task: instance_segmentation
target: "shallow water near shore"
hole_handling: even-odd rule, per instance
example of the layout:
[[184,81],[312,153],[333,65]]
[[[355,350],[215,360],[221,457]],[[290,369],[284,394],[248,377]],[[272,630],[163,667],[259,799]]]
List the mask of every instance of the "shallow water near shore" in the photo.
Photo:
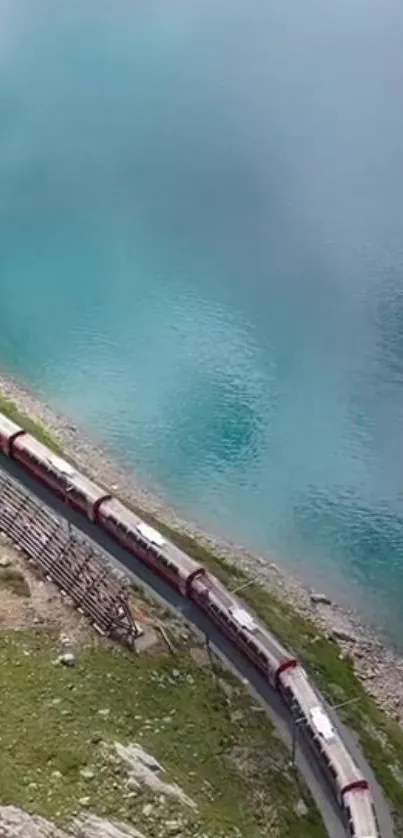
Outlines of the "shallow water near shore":
[[402,274],[403,132],[400,67],[403,8],[394,2],[319,4],[241,4],[220,0],[214,4],[109,2],[62,5],[14,0],[0,10],[0,355],[2,363],[98,437],[188,517],[295,566],[304,575],[371,612],[397,641],[403,628],[403,518],[401,457],[403,332]]

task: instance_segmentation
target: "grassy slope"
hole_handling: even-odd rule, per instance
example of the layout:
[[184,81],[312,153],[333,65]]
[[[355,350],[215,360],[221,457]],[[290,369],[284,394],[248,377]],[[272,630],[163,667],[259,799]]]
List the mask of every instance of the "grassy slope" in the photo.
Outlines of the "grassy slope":
[[[274,734],[266,715],[255,709],[248,695],[230,675],[222,673],[220,682],[194,661],[185,645],[175,657],[157,649],[137,656],[106,643],[79,653],[76,667],[69,668],[53,664],[58,652],[56,637],[49,631],[0,632],[0,728],[1,732],[0,797],[3,804],[12,803],[65,824],[80,808],[79,799],[88,797],[87,807],[101,816],[132,822],[149,837],[160,834],[162,824],[171,818],[182,820],[186,838],[202,834],[208,838],[275,838],[324,838],[323,827],[306,793],[310,813],[300,818],[292,807],[301,797],[301,789],[287,766],[288,755]],[[141,743],[165,768],[164,782],[177,782],[198,805],[198,813],[168,799],[162,801],[147,791],[135,791],[127,785],[125,771],[106,755],[106,743]],[[142,810],[148,802],[152,805],[152,816]],[[83,769],[94,773],[87,779],[80,773]]]
[[4,414],[34,436],[41,442],[46,445],[56,453],[62,454],[62,448],[55,436],[51,434],[43,424],[38,421],[32,419],[20,410],[12,400],[0,393],[0,412]]
[[[285,603],[258,584],[250,585],[241,595],[281,640],[299,656],[327,698],[334,704],[353,698],[358,698],[356,703],[339,711],[343,719],[358,733],[361,743],[386,794],[394,807],[397,819],[403,828],[403,732],[400,726],[385,715],[367,693],[355,674],[351,661],[340,659],[338,645],[322,637],[317,640],[318,630],[313,623],[300,617]],[[247,580],[246,575],[186,534],[178,531],[158,520],[146,511],[136,506],[135,511],[193,557],[212,569],[222,581],[234,586]],[[55,441],[43,427],[21,415],[13,403],[0,397],[0,408],[18,422],[44,441],[44,435],[51,440],[46,442],[55,448]],[[5,400],[7,409],[3,409]]]

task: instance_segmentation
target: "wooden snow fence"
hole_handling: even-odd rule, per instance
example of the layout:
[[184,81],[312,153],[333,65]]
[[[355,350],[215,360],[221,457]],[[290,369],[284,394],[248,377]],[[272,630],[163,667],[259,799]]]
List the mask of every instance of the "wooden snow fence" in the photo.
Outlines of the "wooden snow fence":
[[0,530],[27,555],[41,573],[58,587],[62,595],[70,597],[73,603],[91,622],[97,630],[133,648],[135,639],[141,634],[129,607],[129,591],[127,585],[116,577],[107,560],[107,555],[74,527],[64,519],[27,492],[23,487],[7,475],[0,473]]

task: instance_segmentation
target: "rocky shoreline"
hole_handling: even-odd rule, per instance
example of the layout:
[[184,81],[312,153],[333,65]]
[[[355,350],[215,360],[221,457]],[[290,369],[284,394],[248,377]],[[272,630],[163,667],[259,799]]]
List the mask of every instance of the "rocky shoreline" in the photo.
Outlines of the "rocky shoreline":
[[194,537],[231,563],[235,564],[251,575],[258,575],[261,583],[273,590],[299,614],[312,620],[321,632],[333,637],[340,647],[341,655],[348,655],[353,659],[357,673],[368,691],[382,708],[403,724],[403,658],[387,646],[384,641],[365,624],[358,613],[344,608],[330,600],[326,595],[310,590],[306,585],[266,557],[252,553],[243,547],[218,536],[213,536],[179,517],[155,494],[145,491],[132,471],[116,464],[109,452],[94,442],[67,417],[59,415],[42,399],[2,369],[0,375],[0,393],[13,401],[21,411],[44,424],[60,441],[67,455],[72,457],[76,464],[95,479],[109,486],[124,499],[154,514],[162,521]]

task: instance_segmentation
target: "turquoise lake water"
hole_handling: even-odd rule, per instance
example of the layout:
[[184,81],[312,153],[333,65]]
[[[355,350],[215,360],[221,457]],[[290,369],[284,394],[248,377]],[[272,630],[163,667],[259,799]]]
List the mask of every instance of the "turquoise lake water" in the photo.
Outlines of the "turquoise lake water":
[[395,0],[273,1],[104,0],[63,3],[59,0],[3,0],[0,11],[0,355],[3,363],[112,446],[117,455],[188,516],[293,565],[310,579],[369,610],[399,640],[403,626],[403,104],[403,5]]

